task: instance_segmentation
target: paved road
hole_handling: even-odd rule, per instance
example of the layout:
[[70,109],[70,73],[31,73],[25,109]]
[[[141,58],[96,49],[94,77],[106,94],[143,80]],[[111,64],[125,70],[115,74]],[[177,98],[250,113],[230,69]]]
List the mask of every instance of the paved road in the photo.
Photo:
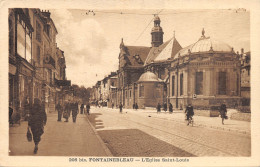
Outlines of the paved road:
[[155,112],[147,113],[129,110],[125,110],[121,115],[117,109],[99,108],[91,108],[91,114],[88,118],[94,126],[103,140],[107,145],[114,156],[251,156],[251,139],[250,134],[244,134],[231,131],[225,131],[217,129],[213,129],[195,125],[194,127],[188,126],[184,123],[167,119],[169,115],[163,113],[158,117]]

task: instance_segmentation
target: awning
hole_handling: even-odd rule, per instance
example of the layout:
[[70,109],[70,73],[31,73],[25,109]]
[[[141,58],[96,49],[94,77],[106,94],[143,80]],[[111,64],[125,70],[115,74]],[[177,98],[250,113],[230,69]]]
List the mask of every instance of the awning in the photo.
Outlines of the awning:
[[14,65],[10,64],[9,65],[9,73],[13,75],[17,74],[16,73],[16,69],[17,69]]
[[61,86],[71,86],[71,81],[69,80],[55,80],[56,85]]

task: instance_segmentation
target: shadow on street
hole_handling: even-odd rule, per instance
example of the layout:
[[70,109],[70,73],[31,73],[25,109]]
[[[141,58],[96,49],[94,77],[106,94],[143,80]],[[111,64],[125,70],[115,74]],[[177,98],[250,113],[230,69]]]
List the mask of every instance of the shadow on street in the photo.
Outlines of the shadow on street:
[[120,156],[142,157],[192,157],[196,156],[194,155],[174,146],[158,139],[141,131],[137,129],[123,129],[121,130],[104,130],[98,131],[98,133],[113,155],[113,156],[117,156],[122,157]]

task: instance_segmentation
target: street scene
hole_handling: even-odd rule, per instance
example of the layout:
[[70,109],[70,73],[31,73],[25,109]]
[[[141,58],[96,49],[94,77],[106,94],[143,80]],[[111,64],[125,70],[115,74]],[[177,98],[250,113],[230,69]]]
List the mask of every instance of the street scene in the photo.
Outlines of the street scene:
[[250,36],[250,11],[243,8],[236,9],[200,10],[115,10],[8,8],[9,48],[9,156],[64,156],[109,157],[251,157],[251,100],[250,93],[251,89],[250,74],[251,65]]

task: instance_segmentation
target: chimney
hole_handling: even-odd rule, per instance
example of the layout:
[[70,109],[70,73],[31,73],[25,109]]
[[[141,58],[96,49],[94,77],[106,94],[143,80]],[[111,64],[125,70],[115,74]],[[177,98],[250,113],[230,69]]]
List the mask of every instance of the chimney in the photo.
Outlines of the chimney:
[[45,10],[45,11],[41,13],[46,17],[50,18],[50,14],[51,14],[48,9],[48,11]]

